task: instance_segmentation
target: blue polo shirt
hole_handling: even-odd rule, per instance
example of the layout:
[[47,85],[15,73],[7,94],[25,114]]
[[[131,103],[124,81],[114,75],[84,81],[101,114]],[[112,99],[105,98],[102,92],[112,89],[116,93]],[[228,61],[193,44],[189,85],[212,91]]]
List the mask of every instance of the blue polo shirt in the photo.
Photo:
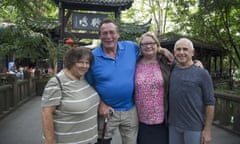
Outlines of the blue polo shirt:
[[134,106],[134,81],[135,67],[139,52],[139,48],[137,44],[133,42],[129,41],[122,41],[118,42],[118,46],[117,50],[116,59],[115,60],[106,55],[103,50],[101,45],[93,51],[94,56],[94,60],[93,64],[90,69],[86,75],[86,78],[89,83],[94,86],[96,90],[100,96],[102,101],[116,110],[121,111],[126,111],[130,109]]

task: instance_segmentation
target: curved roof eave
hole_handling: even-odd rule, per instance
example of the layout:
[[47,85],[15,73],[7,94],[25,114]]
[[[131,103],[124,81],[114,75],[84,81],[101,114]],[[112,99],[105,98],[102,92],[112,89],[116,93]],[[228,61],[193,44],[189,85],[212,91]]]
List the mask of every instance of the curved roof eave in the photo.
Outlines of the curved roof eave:
[[167,33],[169,34],[164,34],[159,37],[159,42],[160,40],[161,45],[169,45],[174,46],[175,42],[180,38],[185,37],[189,39],[193,42],[195,48],[198,48],[207,49],[211,51],[215,51],[215,52],[220,54],[224,54],[228,53],[228,50],[225,48],[219,45],[210,43],[209,42],[205,42],[201,40],[198,40],[184,36],[179,35],[171,33]]
[[84,10],[101,11],[113,12],[117,10],[124,10],[130,8],[134,0],[54,0],[56,4],[59,4],[59,2],[62,2],[62,7],[66,9]]

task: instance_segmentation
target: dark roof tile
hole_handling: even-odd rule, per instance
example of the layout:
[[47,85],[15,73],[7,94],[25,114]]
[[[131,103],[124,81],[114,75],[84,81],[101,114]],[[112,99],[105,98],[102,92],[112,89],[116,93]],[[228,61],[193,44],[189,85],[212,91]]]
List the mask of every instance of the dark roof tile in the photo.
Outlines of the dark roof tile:
[[[109,11],[110,8],[112,8],[114,12],[115,8],[119,7],[122,9],[120,10],[128,9],[132,4],[134,0],[54,0],[57,5],[60,1],[61,2],[63,3],[63,7],[69,8],[73,7],[75,10],[77,6],[78,7],[81,8],[85,6],[86,7],[90,7],[89,8],[91,11],[91,6],[96,9],[96,6],[100,7],[105,8]],[[88,8],[84,8],[86,9]]]
[[134,0],[56,0],[59,1],[71,3],[75,3],[88,4],[93,4],[108,5],[120,5],[132,3]]

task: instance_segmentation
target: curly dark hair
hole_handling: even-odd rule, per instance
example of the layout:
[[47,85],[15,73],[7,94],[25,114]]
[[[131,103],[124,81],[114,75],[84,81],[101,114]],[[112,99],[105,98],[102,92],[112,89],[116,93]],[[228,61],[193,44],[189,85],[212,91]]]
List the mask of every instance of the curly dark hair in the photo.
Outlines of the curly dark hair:
[[74,47],[69,49],[68,49],[65,54],[64,57],[64,67],[68,69],[71,69],[74,65],[76,63],[81,59],[87,59],[89,61],[90,65],[91,66],[94,59],[94,57],[90,49],[89,48],[81,47]]

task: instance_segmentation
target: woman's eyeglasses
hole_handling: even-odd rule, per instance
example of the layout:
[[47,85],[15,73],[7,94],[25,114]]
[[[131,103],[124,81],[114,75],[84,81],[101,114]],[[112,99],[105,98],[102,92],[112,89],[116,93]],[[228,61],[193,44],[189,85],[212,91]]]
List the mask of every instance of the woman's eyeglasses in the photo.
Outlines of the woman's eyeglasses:
[[157,43],[155,42],[149,42],[147,43],[141,43],[140,46],[144,47],[149,46],[147,45],[153,46]]

